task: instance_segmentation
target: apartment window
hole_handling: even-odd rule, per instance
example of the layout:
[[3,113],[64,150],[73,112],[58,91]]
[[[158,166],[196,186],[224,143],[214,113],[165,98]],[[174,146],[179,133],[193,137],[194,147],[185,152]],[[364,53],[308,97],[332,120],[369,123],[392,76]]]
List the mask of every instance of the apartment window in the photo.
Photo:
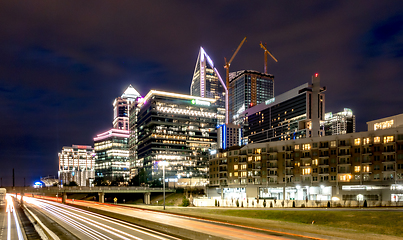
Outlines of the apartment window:
[[299,150],[299,145],[295,145],[294,149],[297,150]]
[[363,172],[370,172],[370,167],[368,166],[363,166]]
[[262,148],[262,152],[266,152],[266,148]]
[[355,162],[360,162],[360,157],[355,157]]
[[317,148],[318,147],[318,143],[313,143],[313,148]]
[[336,172],[336,167],[331,167],[331,172]]
[[318,159],[314,159],[316,160],[312,160],[312,165],[318,165]]
[[395,136],[385,136],[384,139],[384,143],[387,143],[395,141],[394,140],[393,141],[394,137]]
[[361,139],[360,138],[356,138],[355,140],[354,138],[354,144],[356,145],[360,145],[361,141]]
[[336,150],[330,150],[331,155],[336,155]]
[[402,134],[398,135],[397,141],[398,140],[403,140],[403,134]]
[[331,147],[336,147],[336,141],[331,141],[330,144]]
[[230,177],[232,177],[232,173],[230,171],[229,176]]
[[397,164],[397,168],[399,169],[403,169],[403,164]]
[[261,149],[256,149],[256,154],[260,154],[261,153]]
[[318,179],[315,175],[312,179],[314,180],[312,181],[318,181]]
[[238,177],[238,172],[234,172],[234,177]]
[[255,161],[260,161],[261,160],[261,156],[256,156],[255,159]]
[[311,149],[311,145],[309,144],[303,144],[302,146],[302,150],[310,150]]
[[311,173],[311,169],[309,168],[304,168],[306,169],[302,169],[302,173],[303,175],[307,175]]
[[352,177],[351,175],[347,174],[345,175],[340,175],[339,178],[340,181],[350,181]]
[[238,170],[238,165],[234,165],[234,169],[235,171]]
[[332,158],[331,161],[331,163],[334,163],[332,164],[336,163],[336,159],[334,158]]
[[331,180],[334,181],[336,180],[336,176],[331,176]]
[[380,143],[380,137],[374,137],[374,143]]
[[360,148],[355,148],[354,151],[356,153],[360,153]]
[[380,179],[380,174],[374,174],[374,180],[376,180]]
[[248,161],[252,161],[252,156],[249,156],[248,159]]
[[360,175],[355,175],[355,180],[360,180]]
[[318,168],[313,168],[313,173],[317,173],[318,172]]
[[370,138],[363,138],[363,144],[366,145],[370,144]]
[[361,167],[359,166],[355,166],[354,169],[355,172],[360,172]]
[[374,170],[380,170],[380,166],[379,165],[375,165],[374,168]]

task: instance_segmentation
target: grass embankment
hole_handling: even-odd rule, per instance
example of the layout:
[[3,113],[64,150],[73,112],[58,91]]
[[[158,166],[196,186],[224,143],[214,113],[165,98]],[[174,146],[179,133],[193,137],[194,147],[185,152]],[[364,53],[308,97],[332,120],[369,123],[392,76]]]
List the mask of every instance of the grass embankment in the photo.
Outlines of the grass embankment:
[[[378,234],[403,237],[403,215],[401,212],[371,211],[319,211],[311,210],[303,211],[259,210],[239,209],[201,208],[169,208],[168,211],[211,219],[217,219],[235,223],[243,223],[239,217],[244,219],[246,218],[254,220],[248,221],[248,225],[259,227],[265,226],[267,223],[257,221],[255,219],[280,221],[278,225],[273,223],[277,227],[299,231],[298,227],[306,231],[320,234],[324,232],[333,236],[340,235],[335,233],[341,231],[345,232],[338,237],[356,238],[360,238],[359,235],[365,234]],[[283,223],[297,223],[294,225],[288,225]],[[350,236],[342,235],[344,234],[353,234]],[[271,227],[271,224],[265,227]],[[238,216],[238,220],[234,218]],[[354,237],[354,234],[358,235]]]

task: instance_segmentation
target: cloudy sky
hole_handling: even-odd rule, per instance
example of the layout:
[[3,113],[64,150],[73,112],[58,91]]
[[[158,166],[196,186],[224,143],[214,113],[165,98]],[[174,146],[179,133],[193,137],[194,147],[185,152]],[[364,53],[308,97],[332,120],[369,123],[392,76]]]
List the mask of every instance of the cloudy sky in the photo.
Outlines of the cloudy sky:
[[352,109],[357,119],[357,131],[365,131],[367,121],[402,113],[403,93],[403,5],[401,1],[296,1],[165,1],[0,1],[0,176],[5,185],[11,185],[12,167],[16,172],[16,185],[22,185],[24,176],[28,185],[41,176],[57,175],[58,161],[57,153],[65,146],[76,144],[92,144],[95,135],[111,127],[112,117],[112,103],[131,83],[143,96],[151,89],[170,91],[188,94],[199,46],[203,46],[224,77],[224,57],[229,58],[245,35],[248,39],[231,65],[231,71],[246,69],[263,71],[263,52],[259,46],[260,41],[267,43],[267,47],[280,62],[276,63],[269,58],[269,72],[275,75],[275,96],[310,80],[313,73],[320,72],[322,85],[327,87],[326,98],[326,112],[337,112],[347,107]]

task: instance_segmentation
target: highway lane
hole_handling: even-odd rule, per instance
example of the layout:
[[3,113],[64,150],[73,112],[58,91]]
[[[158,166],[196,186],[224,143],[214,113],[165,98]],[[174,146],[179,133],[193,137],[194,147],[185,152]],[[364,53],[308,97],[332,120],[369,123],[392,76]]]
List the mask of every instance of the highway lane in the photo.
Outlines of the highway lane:
[[137,218],[166,224],[175,227],[180,226],[196,232],[203,232],[218,237],[228,239],[304,239],[318,239],[301,235],[263,229],[242,226],[234,224],[230,224],[217,221],[205,220],[192,217],[182,216],[174,214],[127,207],[117,205],[93,203],[84,201],[77,201],[73,202],[69,199],[69,203],[87,207],[95,208]]
[[13,199],[11,195],[7,194],[6,200],[6,205],[1,205],[0,208],[0,240],[12,240],[16,239],[23,240],[23,236],[19,222],[15,211],[14,210],[14,203]]
[[122,221],[84,210],[79,209],[74,207],[59,203],[50,201],[32,198],[28,197],[24,197],[25,204],[30,209],[34,208],[35,210],[44,214],[73,234],[80,239],[99,239],[103,240],[122,239],[157,239],[161,240],[170,239],[179,239],[174,237],[138,226]]

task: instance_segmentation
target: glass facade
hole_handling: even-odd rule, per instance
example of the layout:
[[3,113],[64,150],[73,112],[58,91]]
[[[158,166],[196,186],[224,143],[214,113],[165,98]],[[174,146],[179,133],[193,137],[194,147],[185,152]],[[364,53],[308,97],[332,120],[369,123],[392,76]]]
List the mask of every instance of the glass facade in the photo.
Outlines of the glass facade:
[[266,74],[255,71],[241,71],[236,74],[230,81],[229,112],[230,121],[233,122],[242,112],[251,107],[259,104],[265,102],[265,101],[274,97],[274,75]]
[[150,181],[162,178],[162,168],[157,164],[161,161],[167,161],[166,174],[167,178],[184,178],[197,177],[208,178],[208,153],[210,149],[216,148],[217,142],[217,134],[216,127],[218,119],[225,117],[217,114],[217,107],[212,105],[214,99],[202,98],[198,98],[188,95],[183,95],[156,91],[152,90],[145,98],[139,112],[136,126],[137,136],[137,164],[143,166]]
[[212,105],[225,109],[225,89],[223,85],[224,83],[219,77],[219,75],[217,71],[214,67],[213,63],[209,57],[206,53],[203,48],[200,48],[199,54],[197,59],[190,90],[190,95],[195,96],[215,99],[216,100]]
[[130,177],[129,145],[128,143],[129,139],[129,131],[116,129],[112,129],[104,133],[98,135],[94,140],[94,148],[97,158],[95,162],[95,173],[96,177],[102,177],[106,180],[111,181],[117,180],[123,177],[124,183],[128,181]]

